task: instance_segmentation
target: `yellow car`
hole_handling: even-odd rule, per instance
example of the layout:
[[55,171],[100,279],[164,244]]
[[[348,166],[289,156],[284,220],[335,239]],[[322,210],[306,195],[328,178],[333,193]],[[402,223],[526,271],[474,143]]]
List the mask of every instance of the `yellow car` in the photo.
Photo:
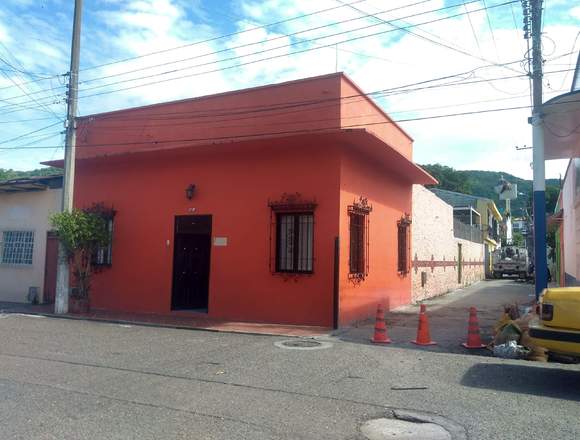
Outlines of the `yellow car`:
[[571,287],[567,288],[550,288],[543,291],[540,298],[540,316],[530,322],[529,334],[535,344],[545,348],[554,353],[580,357],[580,287]]

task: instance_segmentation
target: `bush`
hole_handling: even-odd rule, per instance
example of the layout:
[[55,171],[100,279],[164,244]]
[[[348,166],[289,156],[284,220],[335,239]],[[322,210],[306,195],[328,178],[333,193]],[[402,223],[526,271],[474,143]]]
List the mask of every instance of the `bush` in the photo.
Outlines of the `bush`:
[[106,220],[100,215],[93,212],[75,209],[71,212],[65,212],[54,214],[50,219],[52,225],[55,229],[69,261],[76,286],[76,296],[80,298],[88,298],[92,271],[92,259],[99,248],[108,246],[110,239]]

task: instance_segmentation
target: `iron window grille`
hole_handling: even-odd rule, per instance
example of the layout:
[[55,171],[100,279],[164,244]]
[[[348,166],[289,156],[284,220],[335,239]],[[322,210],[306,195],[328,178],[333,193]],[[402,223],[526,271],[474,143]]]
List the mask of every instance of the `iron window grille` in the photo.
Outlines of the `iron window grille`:
[[276,255],[276,272],[312,273],[313,269],[313,230],[314,218],[313,213],[276,213],[277,232]]
[[349,277],[352,279],[361,280],[368,276],[369,270],[369,215],[372,209],[366,198],[361,197],[359,201],[355,201],[352,205],[348,206],[349,224],[349,242],[350,246],[349,253]]
[[398,273],[401,275],[405,275],[409,273],[410,269],[410,226],[412,222],[409,215],[405,214],[401,219],[397,221],[397,230],[398,252],[398,257],[397,261]]
[[312,274],[314,269],[314,211],[317,205],[315,201],[304,201],[299,193],[291,194],[284,193],[278,201],[270,201],[268,204],[271,209],[270,258],[270,270],[275,273],[300,274]]
[[103,201],[92,205],[91,207],[84,209],[84,211],[98,216],[102,218],[106,222],[108,235],[108,244],[105,246],[100,246],[93,252],[91,261],[92,265],[98,268],[104,268],[112,265],[113,232],[114,230],[114,219],[117,212],[111,207],[106,207]]
[[113,236],[114,218],[110,217],[105,219],[107,223],[107,228],[109,236],[109,241],[107,246],[102,246],[98,247],[93,256],[92,264],[96,266],[112,266],[112,242]]
[[34,238],[34,231],[2,231],[2,240],[0,243],[0,264],[12,265],[31,266],[33,262]]

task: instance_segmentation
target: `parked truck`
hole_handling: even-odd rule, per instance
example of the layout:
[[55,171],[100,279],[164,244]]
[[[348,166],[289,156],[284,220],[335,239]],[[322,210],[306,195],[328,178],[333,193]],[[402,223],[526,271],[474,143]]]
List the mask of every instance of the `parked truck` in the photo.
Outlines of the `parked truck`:
[[504,275],[517,276],[522,279],[526,279],[530,274],[530,262],[527,249],[522,247],[510,246],[509,245],[496,250],[492,254],[493,274],[494,278],[502,278]]

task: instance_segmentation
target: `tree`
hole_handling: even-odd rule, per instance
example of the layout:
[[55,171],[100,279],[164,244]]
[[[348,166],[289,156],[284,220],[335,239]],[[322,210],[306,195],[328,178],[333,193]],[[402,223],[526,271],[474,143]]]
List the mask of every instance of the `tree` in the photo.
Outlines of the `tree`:
[[76,209],[71,212],[65,212],[54,214],[50,220],[63,246],[70,264],[76,287],[74,297],[87,300],[89,294],[92,271],[92,259],[99,248],[105,247],[109,244],[110,236],[105,217],[99,213],[98,205],[94,206],[91,210],[80,210]]
[[461,173],[450,167],[439,164],[429,164],[421,166],[440,182],[436,187],[441,189],[459,192],[467,194],[471,194],[472,192],[470,181]]
[[513,245],[519,247],[524,247],[525,245],[525,240],[523,234],[519,232],[513,232],[512,239]]

